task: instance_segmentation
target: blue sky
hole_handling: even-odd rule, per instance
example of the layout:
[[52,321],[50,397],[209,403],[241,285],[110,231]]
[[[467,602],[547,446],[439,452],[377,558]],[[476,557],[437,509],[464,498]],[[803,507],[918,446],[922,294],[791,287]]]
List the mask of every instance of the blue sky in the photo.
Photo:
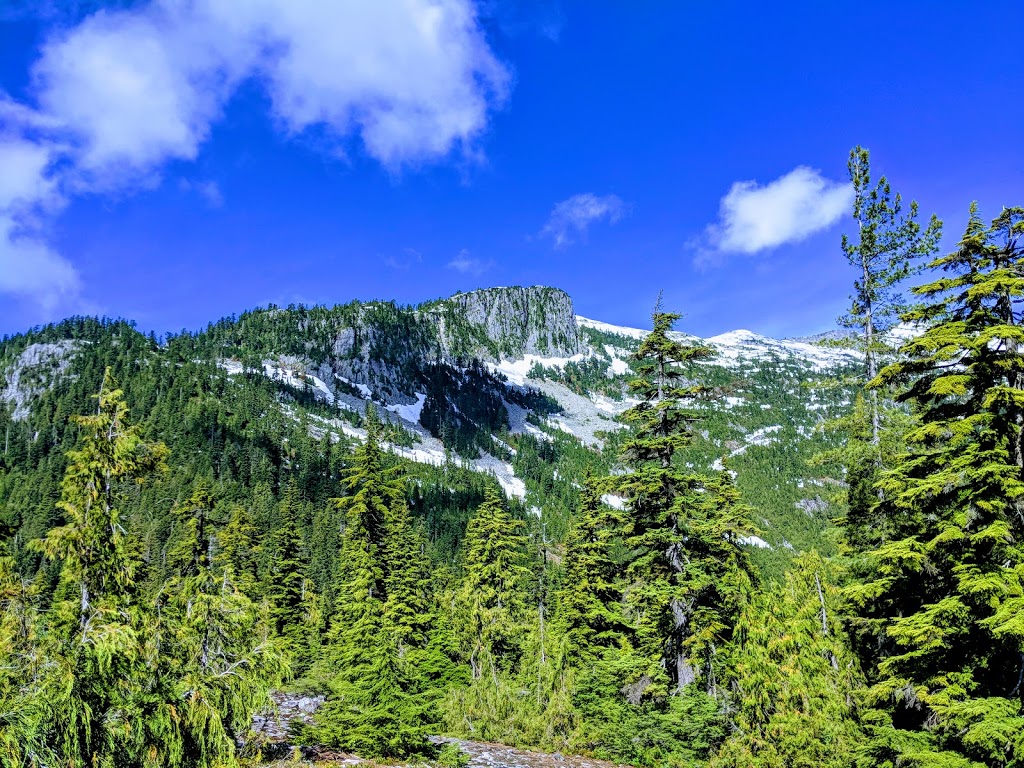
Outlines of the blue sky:
[[946,222],[946,246],[956,242],[972,199],[989,215],[1024,201],[1024,51],[1010,31],[1018,2],[790,3],[766,13],[764,4],[505,0],[208,0],[133,2],[7,0],[0,5],[0,334],[81,312],[130,317],[146,330],[179,330],[265,303],[332,303],[384,297],[411,303],[489,285],[548,284],[568,290],[580,314],[619,324],[644,326],[660,290],[667,306],[686,315],[679,327],[705,336],[741,327],[779,336],[826,330],[845,306],[853,275],[839,251],[840,233],[850,228],[845,158],[856,143],[871,149],[873,169]]

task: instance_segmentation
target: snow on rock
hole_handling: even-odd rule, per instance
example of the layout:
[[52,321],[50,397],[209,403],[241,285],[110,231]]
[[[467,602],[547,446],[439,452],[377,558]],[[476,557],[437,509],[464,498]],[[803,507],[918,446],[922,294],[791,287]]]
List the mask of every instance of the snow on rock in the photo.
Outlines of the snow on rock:
[[[325,382],[316,376],[302,372],[294,368],[285,367],[265,360],[262,365],[262,373],[269,378],[300,390],[312,389],[315,396],[331,404],[335,403],[335,396]],[[235,375],[243,372],[243,364],[239,361],[229,359],[218,361],[218,365],[230,375]]]
[[582,362],[587,356],[583,354],[579,354],[568,357],[543,357],[529,354],[520,359],[514,360],[503,359],[497,363],[487,363],[488,368],[493,372],[503,374],[512,383],[522,386],[526,384],[529,371],[537,364],[547,368],[564,369],[565,365],[571,362]]
[[742,537],[740,538],[740,542],[745,545],[761,548],[772,549],[771,545],[763,539],[757,536],[753,535],[752,536]]
[[618,326],[590,319],[577,315],[576,320],[578,326],[589,328],[606,333],[623,336],[640,340],[644,338],[649,331],[628,327]]
[[[863,357],[852,349],[825,347],[795,339],[776,340],[741,328],[702,340],[720,353],[708,362],[720,365],[735,366],[742,360],[757,360],[791,357],[806,361],[816,372],[856,362]],[[577,315],[576,319],[578,326],[633,339],[643,339],[649,331],[640,329],[613,325]],[[702,339],[680,332],[671,332],[670,337],[677,340],[692,343]]]
[[335,373],[335,378],[357,389],[365,399],[372,399],[372,392],[367,385],[353,382],[339,374]]
[[627,362],[618,357],[614,357],[609,367],[609,373],[612,375],[626,375],[630,370]]
[[793,340],[776,340],[744,329],[740,329],[709,338],[704,340],[719,352],[718,358],[712,361],[725,365],[734,365],[741,359],[769,359],[775,357],[796,357],[809,363],[815,371],[819,371],[855,362],[862,359],[858,352],[846,349],[820,347],[814,344]]
[[509,464],[488,454],[484,454],[481,458],[472,462],[471,467],[476,470],[490,474],[495,478],[508,497],[516,497],[520,499],[526,499],[526,486],[522,479],[518,478],[515,474],[514,468]]
[[423,393],[415,393],[416,402],[412,404],[402,404],[386,406],[386,409],[394,413],[403,419],[414,424],[419,423],[423,407],[427,396]]

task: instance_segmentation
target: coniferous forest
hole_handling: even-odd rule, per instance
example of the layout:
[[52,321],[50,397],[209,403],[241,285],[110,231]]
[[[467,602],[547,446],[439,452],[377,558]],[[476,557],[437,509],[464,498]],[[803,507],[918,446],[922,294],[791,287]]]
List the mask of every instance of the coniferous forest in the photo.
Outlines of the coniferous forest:
[[[755,466],[753,453],[710,444],[744,376],[781,382],[784,375],[714,367],[715,348],[674,331],[680,315],[658,303],[648,333],[633,343],[622,386],[585,361],[555,370],[539,365],[515,388],[476,359],[490,343],[443,301],[412,308],[385,302],[334,307],[273,307],[222,320],[201,331],[146,336],[127,321],[77,317],[2,339],[0,376],[31,350],[49,350],[50,374],[18,385],[32,396],[0,403],[0,766],[108,768],[259,765],[276,753],[251,725],[279,691],[324,698],[312,717],[292,723],[287,743],[379,761],[460,766],[465,758],[438,736],[595,757],[637,766],[1010,768],[1024,764],[1024,210],[970,211],[966,229],[949,252],[939,251],[942,226],[871,174],[869,154],[858,146],[850,155],[854,232],[835,250],[856,276],[841,335],[820,343],[853,351],[856,362],[799,384],[839,405],[789,452]],[[263,370],[299,353],[319,364],[333,352],[318,329],[349,327],[372,374],[425,393],[419,423],[447,449],[440,462],[410,461],[417,442],[384,401],[345,411],[297,378],[279,382]],[[559,407],[540,387],[548,379],[622,402],[619,429],[588,445],[543,424]],[[834,480],[822,492],[828,512],[794,514],[778,478],[802,478],[811,466]],[[486,450],[514,466],[536,508],[466,461]],[[418,318],[443,316],[456,363],[415,351],[438,346]],[[770,550],[750,546],[781,524],[793,543]],[[524,429],[508,430],[505,408],[528,414]],[[593,331],[594,347],[611,339]]]

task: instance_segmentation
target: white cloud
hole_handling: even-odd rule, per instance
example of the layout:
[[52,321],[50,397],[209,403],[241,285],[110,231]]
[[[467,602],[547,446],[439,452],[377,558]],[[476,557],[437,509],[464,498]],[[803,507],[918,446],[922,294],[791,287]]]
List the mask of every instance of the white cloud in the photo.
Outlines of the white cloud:
[[183,4],[162,0],[135,10],[99,11],[66,34],[48,41],[33,73],[42,109],[73,129],[82,141],[81,165],[89,171],[147,171],[170,159],[193,159],[240,81],[255,76],[267,87],[275,118],[292,134],[317,126],[341,140],[359,136],[367,153],[390,168],[441,157],[458,148],[467,149],[486,127],[489,109],[504,98],[510,77],[489,49],[471,0],[368,0],[329,4],[314,0],[197,0]]
[[0,292],[33,299],[46,311],[51,311],[63,300],[73,296],[79,291],[79,277],[74,267],[36,236],[22,230],[12,217],[0,212]]
[[713,260],[716,254],[733,253],[752,254],[788,243],[798,242],[833,225],[851,207],[853,196],[852,187],[847,183],[831,181],[822,177],[819,171],[802,165],[787,174],[763,186],[754,181],[735,182],[720,203],[719,221],[705,230],[704,247],[698,261]]
[[[58,192],[105,191],[156,182],[167,162],[195,159],[238,87],[249,80],[265,88],[275,124],[290,135],[314,129],[339,144],[355,142],[389,170],[443,159],[454,153],[470,159],[479,155],[476,144],[487,127],[490,112],[506,98],[511,75],[489,48],[473,0],[354,0],[326,3],[316,0],[153,0],[130,8],[101,10],[45,41],[31,74],[33,105],[19,103],[0,93],[0,213],[7,224],[2,230],[5,267],[17,240],[19,252],[33,244],[35,260],[52,266],[53,292],[23,276],[17,282],[47,301],[74,288],[73,269],[36,235],[26,241],[26,218],[54,209],[48,202],[64,200]],[[194,185],[211,206],[222,201],[217,185]],[[10,273],[0,284],[0,291],[18,292]],[[8,209],[18,200],[18,217]]]
[[540,233],[542,237],[551,237],[556,248],[563,248],[573,243],[575,238],[585,239],[590,225],[596,221],[604,219],[613,224],[622,219],[628,212],[628,206],[616,195],[597,196],[591,193],[584,193],[575,195],[555,205],[546,224]]
[[[56,307],[60,300],[77,293],[79,282],[78,274],[72,265],[48,246],[39,234],[39,220],[62,204],[57,182],[49,170],[57,155],[57,148],[48,143],[38,143],[16,134],[0,133],[0,246],[0,292],[33,299],[48,311]],[[0,113],[0,126],[5,115]]]
[[448,263],[447,267],[464,274],[470,274],[475,276],[479,276],[494,267],[494,260],[482,260],[471,256],[470,252],[466,249],[462,249],[457,256]]

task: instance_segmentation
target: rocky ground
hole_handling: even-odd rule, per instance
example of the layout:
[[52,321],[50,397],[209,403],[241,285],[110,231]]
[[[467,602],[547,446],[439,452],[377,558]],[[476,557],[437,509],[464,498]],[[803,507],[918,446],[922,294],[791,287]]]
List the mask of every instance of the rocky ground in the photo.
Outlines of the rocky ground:
[[[290,722],[309,723],[316,710],[324,700],[322,696],[306,696],[276,692],[272,695],[276,710],[254,717],[253,730],[267,747],[262,750],[265,757],[277,761],[267,765],[274,768],[301,763],[323,765],[359,765],[365,762],[357,756],[305,747],[297,748],[288,744]],[[612,763],[585,757],[523,750],[499,744],[472,741],[443,737],[431,737],[432,741],[439,745],[454,744],[469,757],[468,768],[623,768]]]

